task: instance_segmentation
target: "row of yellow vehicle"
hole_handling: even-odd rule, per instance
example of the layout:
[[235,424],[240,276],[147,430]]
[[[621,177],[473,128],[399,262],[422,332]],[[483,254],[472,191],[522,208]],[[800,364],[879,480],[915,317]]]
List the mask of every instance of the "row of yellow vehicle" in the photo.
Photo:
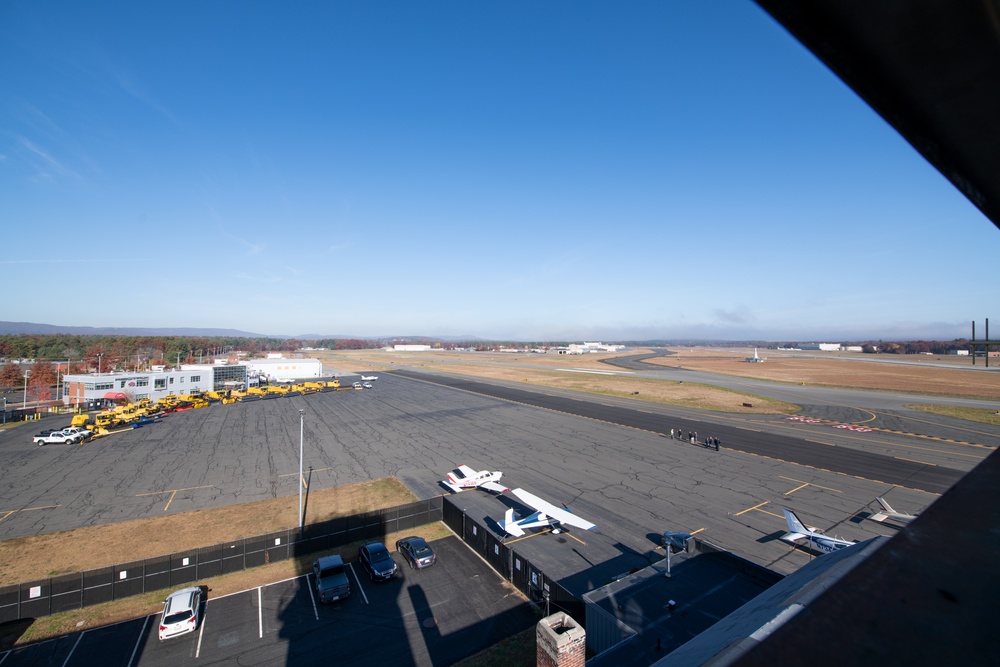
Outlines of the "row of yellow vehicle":
[[207,407],[212,403],[232,404],[238,401],[249,401],[329,391],[357,389],[359,385],[342,386],[339,380],[324,381],[307,381],[303,383],[256,386],[238,390],[217,390],[181,395],[171,395],[163,397],[154,402],[147,398],[108,409],[92,415],[85,413],[74,415],[70,426],[93,431],[95,438],[122,430],[134,428],[156,421],[166,414]]

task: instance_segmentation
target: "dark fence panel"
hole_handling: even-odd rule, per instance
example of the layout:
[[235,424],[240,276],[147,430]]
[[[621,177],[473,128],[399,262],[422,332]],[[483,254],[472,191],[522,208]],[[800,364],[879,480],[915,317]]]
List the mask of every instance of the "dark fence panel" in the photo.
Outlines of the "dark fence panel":
[[505,579],[509,581],[511,578],[511,549],[501,541],[501,539],[491,533],[487,532],[485,538],[485,557],[488,563]]
[[20,597],[20,613],[22,618],[44,616],[51,613],[51,585],[49,580],[38,581],[21,584]]
[[463,521],[466,514],[448,497],[442,503],[443,522],[456,534],[464,537]]
[[87,571],[83,573],[84,599],[84,606],[88,606],[113,600],[113,581],[114,567],[107,567],[94,570]]
[[266,564],[265,560],[266,554],[266,546],[264,542],[264,538],[261,536],[244,540],[244,568],[256,567]]
[[12,585],[0,587],[0,623],[3,623],[19,619],[18,609],[19,605],[19,585]]
[[164,589],[170,586],[170,556],[159,557],[148,559],[144,562],[144,590],[151,591]]
[[198,579],[214,577],[223,574],[222,563],[223,565],[222,556],[225,545],[215,545],[197,550],[197,569]]
[[82,575],[79,573],[54,577],[51,581],[51,613],[56,613],[81,608],[83,604]]
[[272,563],[289,558],[291,554],[290,549],[293,532],[285,531],[280,531],[265,536],[264,541],[266,549],[265,563]]

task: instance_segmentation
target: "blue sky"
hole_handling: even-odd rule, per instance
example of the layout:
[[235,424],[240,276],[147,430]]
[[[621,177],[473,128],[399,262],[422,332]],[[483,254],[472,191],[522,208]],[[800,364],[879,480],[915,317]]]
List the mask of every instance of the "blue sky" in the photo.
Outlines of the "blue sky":
[[0,320],[80,326],[231,328],[271,335],[460,335],[525,340],[687,338],[793,340],[957,338],[992,313],[998,230],[847,87],[752,2],[474,2],[269,2],[83,3],[14,1],[0,4],[0,214],[4,222],[0,264],[7,293]]

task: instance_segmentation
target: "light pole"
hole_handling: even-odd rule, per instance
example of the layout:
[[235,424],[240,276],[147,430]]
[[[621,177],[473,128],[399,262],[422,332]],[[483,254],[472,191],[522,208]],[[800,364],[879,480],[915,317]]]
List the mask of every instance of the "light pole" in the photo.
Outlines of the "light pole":
[[5,427],[6,423],[7,400],[5,397],[0,397],[4,401],[3,410],[3,424]]
[[101,362],[102,358],[104,355],[103,353],[99,353],[98,355],[97,353],[98,361],[98,375],[102,374],[101,373]]
[[303,475],[303,446],[304,424],[304,409],[300,409],[300,427],[299,476],[299,538],[301,539],[303,535],[303,484],[304,480]]
[[26,395],[28,380],[28,375],[29,375],[28,371],[25,371],[24,378],[25,378],[24,385],[24,394],[22,410],[26,410]]

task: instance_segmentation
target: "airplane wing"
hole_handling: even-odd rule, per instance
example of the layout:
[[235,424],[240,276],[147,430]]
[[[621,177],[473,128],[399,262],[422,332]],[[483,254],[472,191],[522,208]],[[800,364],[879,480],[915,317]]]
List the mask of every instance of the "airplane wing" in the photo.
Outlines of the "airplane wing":
[[455,493],[459,493],[465,490],[464,488],[447,480],[442,480],[441,483]]
[[598,526],[564,509],[559,508],[544,500],[520,488],[512,490],[512,493],[528,506],[539,512],[541,512],[561,523],[586,530],[595,530]]
[[449,477],[456,475],[462,478],[469,478],[475,475],[476,471],[472,470],[469,466],[462,464],[455,469]]
[[503,493],[511,490],[509,488],[497,483],[493,482],[486,482],[482,484],[479,487],[495,493]]

